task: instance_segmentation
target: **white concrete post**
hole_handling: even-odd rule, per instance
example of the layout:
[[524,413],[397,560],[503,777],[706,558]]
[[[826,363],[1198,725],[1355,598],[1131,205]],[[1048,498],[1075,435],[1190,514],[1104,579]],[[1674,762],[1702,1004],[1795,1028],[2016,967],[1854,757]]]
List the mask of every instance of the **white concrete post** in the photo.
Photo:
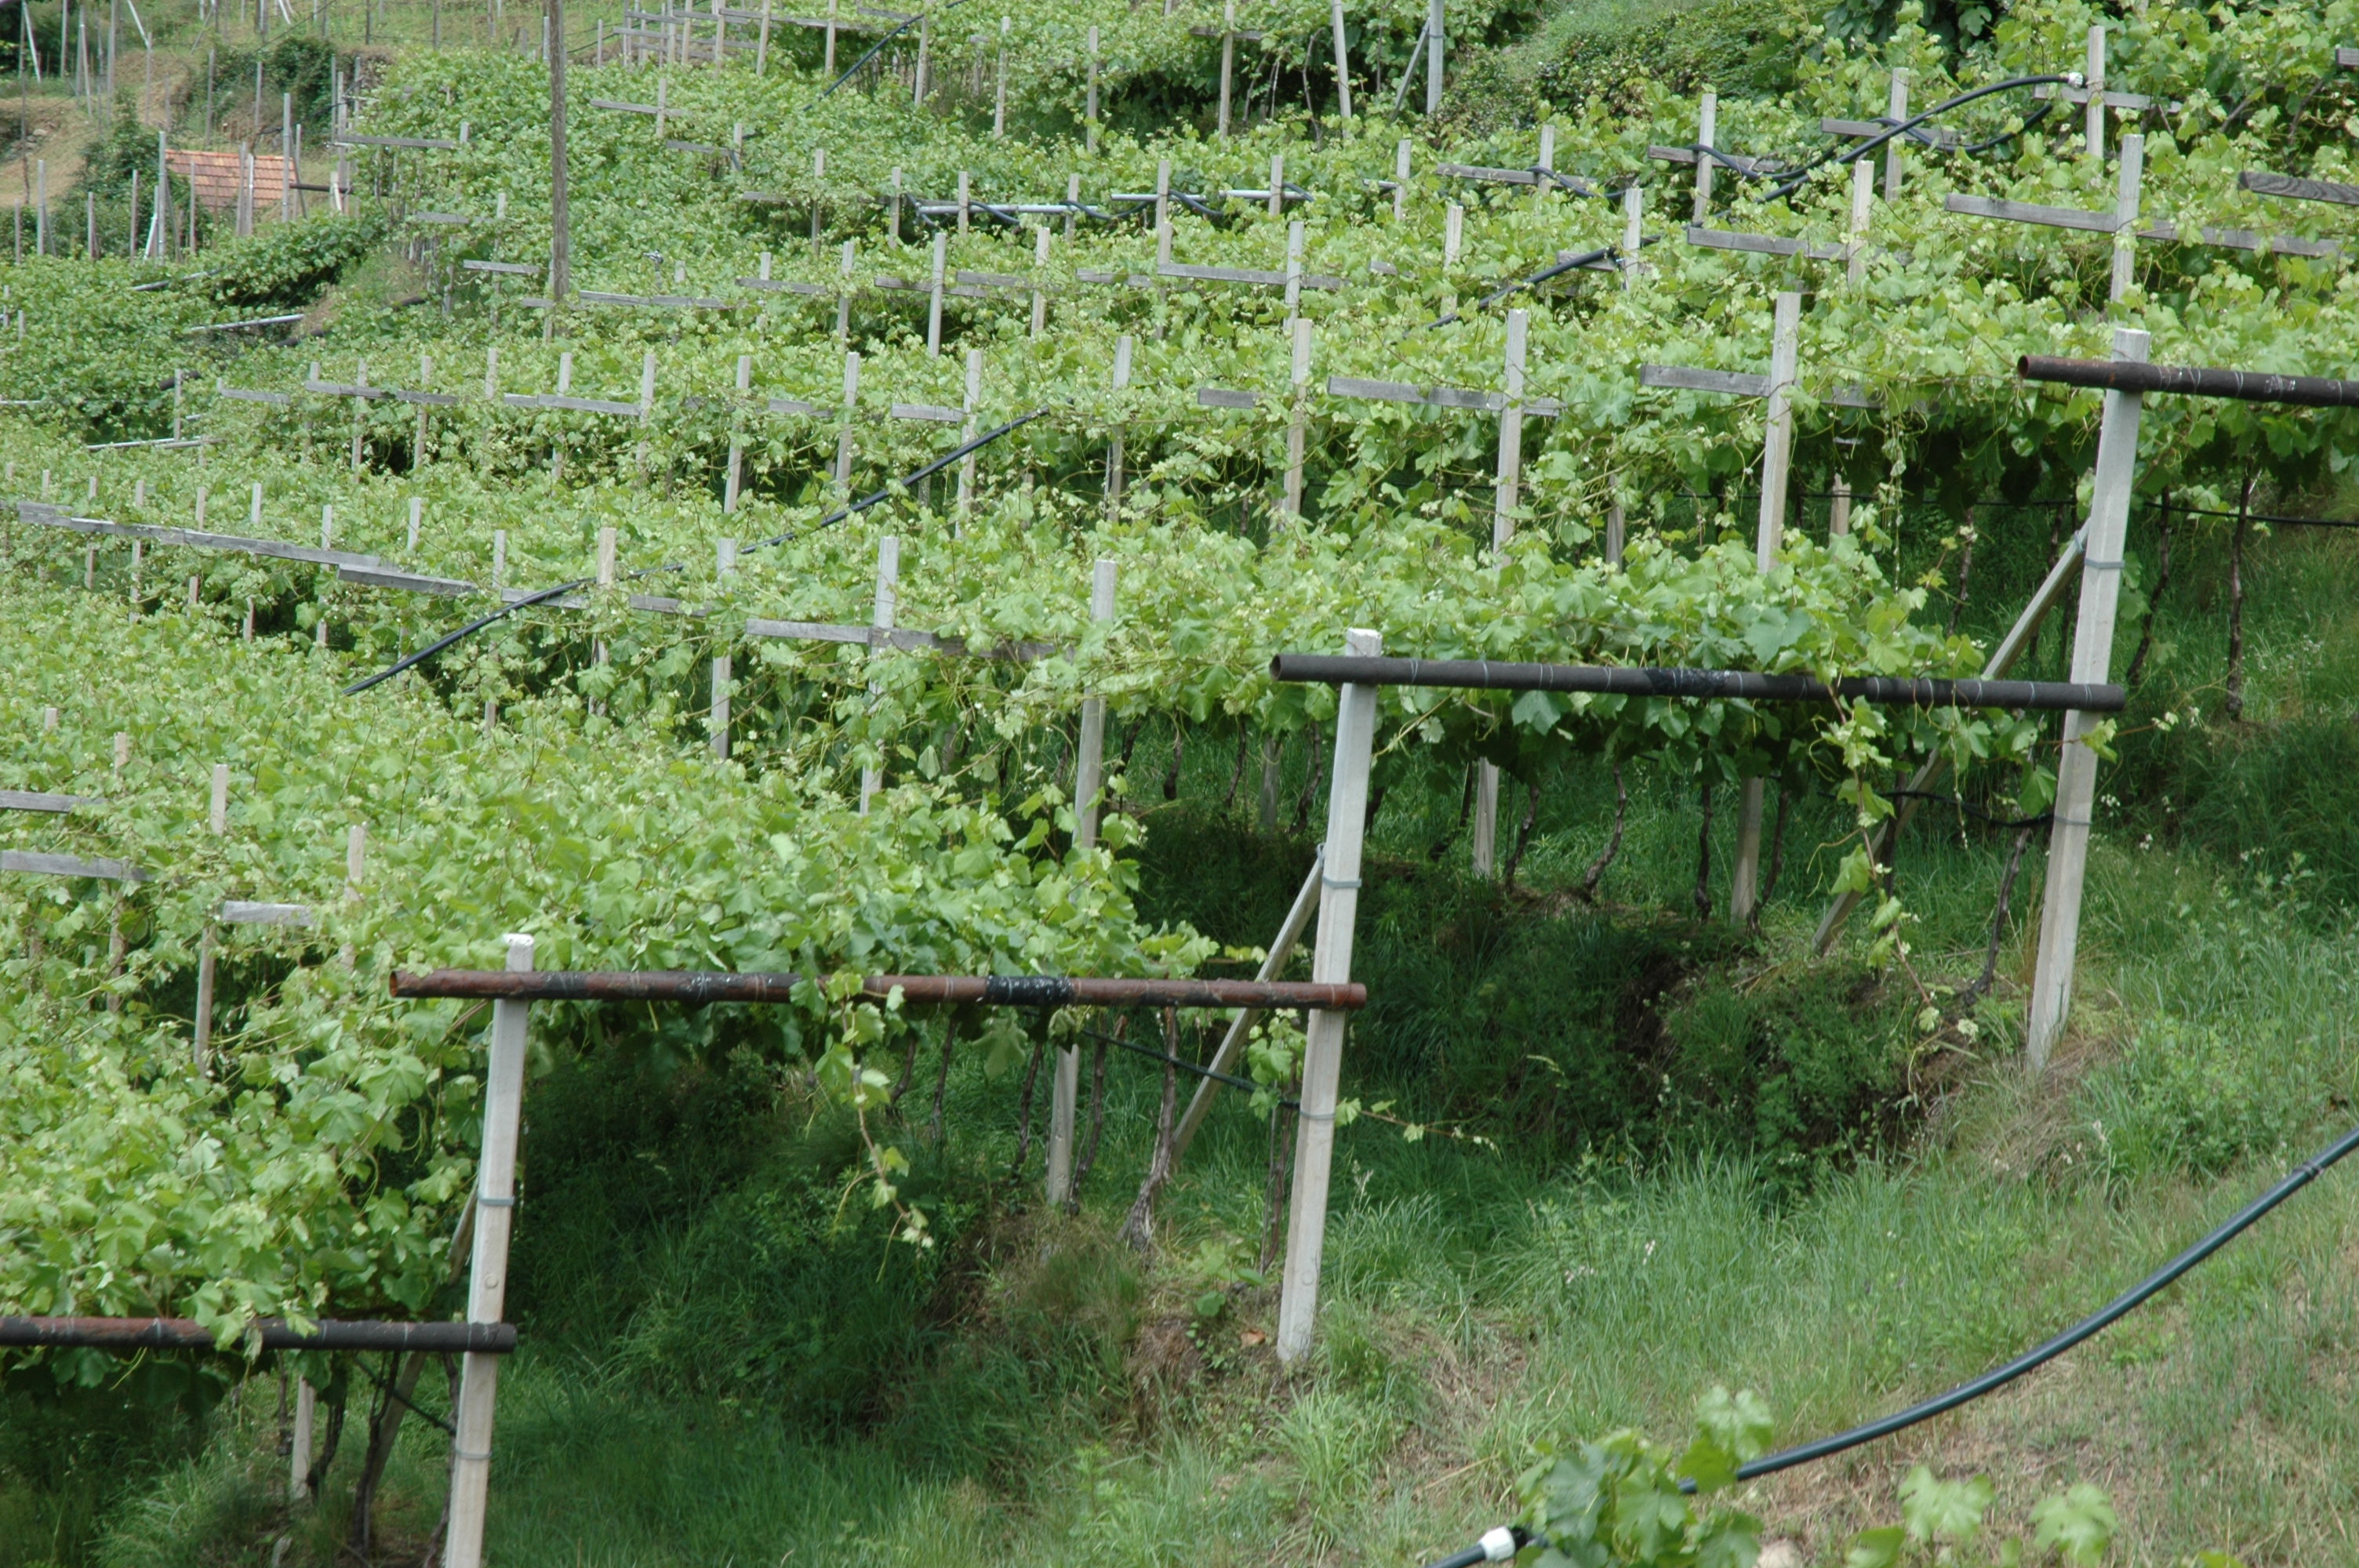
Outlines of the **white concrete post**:
[[[970,349],[966,357],[964,414],[961,443],[971,442],[977,434],[977,414],[979,410],[984,355],[980,349]],[[957,513],[962,518],[971,510],[978,455],[970,451],[961,461],[956,501]]]
[[[733,431],[729,452],[723,506],[724,514],[734,514],[741,496],[744,446],[742,434]],[[741,403],[749,395],[752,355],[739,355],[736,369],[735,389]]]
[[1852,204],[1846,246],[1847,282],[1855,287],[1864,281],[1866,257],[1864,239],[1870,226],[1873,194],[1873,172],[1864,158],[1853,164]]
[[1426,114],[1430,117],[1440,114],[1442,101],[1444,78],[1445,28],[1444,0],[1430,0],[1427,27],[1427,54]]
[[[1281,1362],[1298,1363],[1310,1350],[1315,1321],[1346,1013],[1315,1009],[1309,1015],[1276,1348]],[[1347,684],[1338,693],[1322,890],[1311,969],[1314,983],[1340,984],[1349,981],[1362,864],[1365,814],[1378,691],[1374,685]],[[1353,629],[1346,633],[1346,653],[1358,656],[1381,655],[1382,637],[1373,630]]]
[[1643,241],[1644,189],[1635,183],[1625,187],[1623,194],[1624,232],[1622,243],[1622,282],[1625,290],[1635,288],[1644,269]]
[[[2069,1015],[2098,758],[2082,740],[2100,721],[2093,716],[2070,709],[2064,714],[2037,964],[2027,1019],[2027,1054],[2034,1072],[2045,1069]],[[2142,396],[2136,392],[2106,392],[2085,540],[2078,617],[2070,679],[2078,683],[2104,683],[2108,677],[2128,512],[2135,481]],[[2114,333],[2114,360],[2144,363],[2149,351],[2149,336],[2143,330],[2120,328]]]
[[1338,114],[1347,130],[1352,112],[1348,54],[1343,0],[1331,0],[1331,27],[1334,65],[1338,93]]
[[[468,1311],[471,1323],[495,1324],[503,1321],[508,1255],[516,1203],[515,1182],[529,1002],[500,1000],[494,1003],[478,1179]],[[499,1357],[471,1351],[464,1356],[457,1410],[444,1561],[449,1568],[481,1568]],[[511,934],[506,937],[509,972],[528,972],[533,968],[533,937]]]
[[[1045,1191],[1047,1201],[1055,1206],[1071,1198],[1077,1113],[1080,1054],[1077,1045],[1059,1049],[1054,1062]],[[1097,843],[1103,784],[1103,759],[1106,712],[1103,697],[1090,697],[1082,702],[1074,786],[1075,846],[1090,848]],[[1114,620],[1118,563],[1103,557],[1094,564],[1091,598],[1091,619],[1101,623]]]
[[2084,140],[2086,155],[2093,160],[2104,157],[2105,137],[2104,95],[2106,49],[2104,27],[2093,24],[2088,29],[2085,63],[2086,99]]
[[1312,324],[1308,317],[1295,317],[1291,323],[1291,406],[1287,440],[1287,466],[1283,513],[1288,522],[1299,522],[1303,514],[1304,472],[1308,399],[1311,368]]

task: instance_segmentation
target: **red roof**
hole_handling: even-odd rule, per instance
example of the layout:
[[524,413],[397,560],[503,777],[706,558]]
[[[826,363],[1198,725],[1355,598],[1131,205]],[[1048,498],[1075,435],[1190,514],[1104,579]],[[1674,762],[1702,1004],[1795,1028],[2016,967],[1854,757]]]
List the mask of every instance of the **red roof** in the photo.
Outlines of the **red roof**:
[[[233,211],[236,205],[240,183],[240,154],[234,151],[166,149],[166,165],[171,172],[189,179],[199,205],[212,211]],[[257,211],[280,203],[290,160],[278,155],[254,155],[255,205]]]

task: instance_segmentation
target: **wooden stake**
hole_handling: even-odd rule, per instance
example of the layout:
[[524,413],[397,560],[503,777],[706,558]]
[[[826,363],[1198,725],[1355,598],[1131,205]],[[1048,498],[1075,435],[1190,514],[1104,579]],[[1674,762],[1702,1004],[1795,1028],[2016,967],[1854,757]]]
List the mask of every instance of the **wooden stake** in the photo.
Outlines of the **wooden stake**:
[[[733,430],[724,490],[723,514],[734,514],[740,501],[744,449],[742,433]],[[736,369],[735,389],[741,405],[750,392],[752,355],[739,355]]]
[[[879,540],[876,579],[872,626],[881,631],[892,630],[896,623],[899,564],[898,536],[886,535]],[[859,812],[862,816],[868,816],[872,798],[883,785],[880,769],[863,767]]]
[[1832,492],[1829,531],[1831,538],[1845,536],[1849,534],[1852,494],[1848,479],[1839,474],[1832,481]]
[[[1078,1046],[1060,1049],[1054,1064],[1045,1188],[1046,1200],[1053,1206],[1071,1202],[1080,1065]],[[1104,782],[1103,758],[1105,727],[1104,698],[1093,696],[1083,699],[1080,722],[1073,800],[1076,847],[1092,849],[1097,842]],[[1091,620],[1107,624],[1114,619],[1118,563],[1103,557],[1096,562],[1092,580]]]
[[[1780,550],[1790,467],[1792,427],[1790,389],[1797,374],[1799,294],[1783,291],[1777,296],[1762,473],[1762,492],[1756,533],[1756,568],[1766,575],[1773,568]],[[1764,780],[1755,776],[1743,781],[1737,850],[1732,875],[1730,911],[1733,922],[1747,925],[1757,916],[1760,859],[1765,798]]]
[[[1296,1364],[1310,1351],[1315,1323],[1342,1055],[1348,1013],[1315,1009],[1310,1015],[1304,1055],[1295,1162],[1276,1346],[1281,1363]],[[1322,891],[1312,968],[1314,981],[1341,984],[1350,979],[1377,695],[1375,686],[1352,684],[1339,687]],[[1346,653],[1360,656],[1380,656],[1383,640],[1375,631],[1354,629],[1346,633]]]
[[1128,333],[1117,337],[1111,384],[1117,407],[1115,425],[1109,438],[1105,494],[1109,515],[1117,513],[1121,505],[1125,479],[1125,440],[1119,412],[1120,395],[1129,384],[1132,365],[1133,339]]
[[1528,324],[1527,311],[1514,308],[1507,315],[1505,352],[1505,391],[1507,402],[1500,415],[1494,525],[1494,550],[1502,549],[1515,533],[1515,514],[1519,494],[1523,410],[1520,400],[1524,392]]
[[[475,1221],[468,1308],[468,1321],[494,1325],[503,1320],[508,1253],[515,1216],[515,1179],[530,1003],[518,1000],[494,1002],[475,1206]],[[481,1568],[499,1357],[472,1351],[464,1356],[456,1410],[444,1561],[448,1568]],[[512,934],[506,937],[509,972],[529,972],[533,966],[533,937]]]
[[[725,762],[730,754],[731,702],[733,683],[733,659],[726,651],[712,657],[711,670],[712,698],[710,724],[710,741],[716,758]],[[716,581],[724,581],[734,568],[737,553],[737,541],[724,536],[716,543]]]
[[1030,329],[1030,338],[1037,341],[1044,335],[1047,323],[1048,294],[1042,286],[1050,257],[1051,231],[1044,222],[1035,232],[1035,254],[1036,286],[1033,290]]
[[1393,199],[1393,218],[1397,222],[1404,220],[1406,205],[1411,175],[1411,144],[1408,138],[1401,138],[1397,146]]
[[2102,159],[2104,155],[2105,126],[2104,92],[2106,49],[2104,30],[2102,25],[2092,24],[2088,28],[2084,75],[2087,93],[2085,110],[2084,151],[2093,161]]
[[1331,29],[1338,99],[1338,116],[1347,133],[1352,114],[1350,75],[1343,0],[1331,0]]
[[1272,154],[1269,168],[1266,211],[1268,215],[1274,218],[1282,215],[1284,210],[1285,158],[1283,153]]
[[[1692,215],[1691,222],[1698,226],[1708,226],[1714,162],[1709,155],[1700,152],[1697,157]],[[1708,149],[1716,146],[1716,121],[1717,99],[1715,91],[1705,89],[1700,97],[1698,145]]]
[[316,1390],[308,1379],[298,1378],[290,1448],[289,1500],[299,1503],[309,1498],[314,1428],[316,1413]]
[[[2063,1033],[2070,1008],[2098,758],[2083,739],[2100,721],[2085,712],[2067,711],[2062,719],[2062,753],[2059,763],[2038,958],[2027,1018],[2027,1057],[2034,1072],[2044,1069]],[[2135,477],[2142,398],[2138,392],[2108,391],[2104,402],[2086,537],[2071,678],[2101,684],[2108,678],[2127,517]],[[2116,328],[2114,358],[2118,362],[2145,362],[2150,339],[2144,330]]]
[[1853,165],[1852,200],[1847,243],[1847,282],[1855,287],[1864,282],[1866,258],[1864,241],[1869,227],[1873,192],[1872,172],[1863,158]]
[[1091,153],[1095,154],[1099,136],[1101,44],[1099,26],[1092,25],[1087,31],[1087,80],[1085,107],[1085,147]]
[[996,83],[993,135],[995,139],[1005,139],[1007,95],[1007,43],[1011,19],[1004,16],[1000,20],[1000,34],[996,65]]
[[2116,218],[2109,297],[2110,302],[2120,303],[2135,281],[2135,244],[2141,197],[2143,135],[2135,134],[2123,137],[2117,183]]
[[1283,520],[1298,523],[1303,517],[1304,466],[1308,403],[1311,367],[1312,324],[1308,318],[1295,317],[1291,323],[1291,409],[1288,429]]
[[[212,1061],[212,1011],[216,987],[217,926],[209,920],[203,926],[201,939],[195,1004],[193,1055],[199,1076],[209,1077]],[[212,769],[209,828],[215,837],[226,835],[230,770],[226,763],[215,763]]]
[[1427,72],[1425,111],[1429,118],[1439,114],[1443,98],[1445,27],[1444,0],[1429,0],[1427,28]]
[[[1887,201],[1897,200],[1901,187],[1903,165],[1903,138],[1896,138],[1886,144],[1883,185],[1884,199]],[[1892,72],[1888,90],[1887,118],[1896,124],[1907,121],[1909,97],[1909,76],[1906,68],[1896,68]]]
[[[966,355],[965,399],[963,408],[965,416],[962,431],[962,443],[972,441],[977,433],[977,412],[979,407],[984,355],[982,351],[971,349]],[[975,453],[970,452],[961,460],[956,502],[957,515],[963,518],[971,509],[977,458]]]
[[1217,122],[1217,135],[1223,139],[1231,135],[1232,113],[1232,78],[1234,62],[1236,20],[1236,0],[1224,0],[1223,27],[1222,38]]
[[1624,224],[1621,262],[1622,280],[1625,291],[1635,288],[1646,266],[1642,259],[1644,238],[1643,230],[1644,191],[1642,187],[1634,183],[1625,187],[1623,193]]
[[835,469],[835,480],[838,486],[849,487],[853,452],[853,427],[859,387],[861,355],[854,351],[845,354],[842,420]]
[[927,348],[928,357],[939,357],[940,347],[942,311],[945,283],[947,235],[937,232],[933,240],[929,309]]

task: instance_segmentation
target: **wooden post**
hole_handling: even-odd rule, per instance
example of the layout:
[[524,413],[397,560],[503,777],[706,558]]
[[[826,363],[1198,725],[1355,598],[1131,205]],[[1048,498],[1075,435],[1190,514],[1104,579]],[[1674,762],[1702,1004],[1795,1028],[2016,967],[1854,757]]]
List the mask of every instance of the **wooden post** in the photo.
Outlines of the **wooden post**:
[[1429,0],[1427,29],[1427,72],[1425,111],[1429,117],[1438,115],[1441,107],[1444,80],[1444,0]]
[[1309,318],[1296,316],[1291,322],[1291,406],[1287,439],[1287,460],[1283,514],[1287,522],[1299,522],[1303,518],[1304,463],[1308,402],[1311,366],[1312,324]]
[[[209,1077],[212,1059],[212,1008],[216,986],[217,930],[214,923],[208,921],[203,927],[201,939],[195,1004],[193,1055],[199,1076]],[[226,835],[230,771],[226,763],[215,763],[212,769],[209,827],[214,837]]]
[[1551,121],[1539,128],[1534,186],[1535,205],[1544,207],[1555,188],[1552,178],[1556,136],[1556,127]]
[[1832,481],[1829,531],[1831,538],[1845,536],[1849,534],[1852,494],[1848,479],[1838,473]]
[[1331,0],[1331,28],[1338,98],[1338,116],[1347,133],[1352,114],[1349,65],[1343,0]]
[[[832,81],[836,75],[839,0],[830,0],[824,30],[823,60],[823,73]],[[765,18],[768,17],[768,9],[766,2]]]
[[[896,624],[899,560],[898,538],[895,535],[886,535],[879,539],[876,579],[872,626],[880,631],[890,631]],[[882,773],[878,768],[863,767],[859,812],[864,816],[869,814],[871,799],[882,786]],[[872,642],[872,648],[884,644],[880,637]]]
[[841,277],[837,304],[836,341],[841,344],[848,344],[850,321],[854,288],[853,276],[856,255],[856,240],[846,240],[842,243],[840,274]]
[[[2034,1072],[2043,1070],[2062,1033],[2069,1014],[2098,758],[2082,740],[2100,721],[2085,712],[2067,711],[2062,719],[2062,753],[2059,763],[2037,966],[2027,1016],[2027,1055]],[[2108,391],[2104,402],[2085,542],[2071,679],[2092,684],[2107,681],[2120,583],[2122,555],[2135,476],[2142,398],[2138,392]],[[2115,329],[2114,360],[2144,363],[2151,341],[2144,330]]]
[[[429,408],[425,403],[417,406],[413,438],[413,470],[422,470],[427,460],[427,449],[429,436]],[[420,390],[429,390],[433,373],[433,362],[430,357],[420,356]]]
[[414,496],[409,499],[407,539],[408,549],[413,556],[419,547],[422,525],[423,499]]
[[570,229],[567,138],[566,68],[564,0],[548,0],[547,25],[557,44],[549,51],[550,202],[550,262],[549,278],[550,297],[560,309],[570,289]]
[[[1707,154],[1700,151],[1697,156],[1691,222],[1699,226],[1708,225],[1714,163]],[[1706,88],[1700,97],[1698,143],[1700,147],[1710,148],[1716,146],[1716,92]]]
[[756,49],[756,78],[766,77],[767,50],[769,47],[773,13],[773,0],[764,0]]
[[[1053,1075],[1045,1193],[1048,1203],[1058,1206],[1071,1201],[1079,1075],[1079,1048],[1068,1047],[1058,1051]],[[1078,741],[1073,804],[1076,848],[1093,848],[1097,843],[1103,784],[1103,759],[1105,727],[1104,698],[1093,695],[1082,701]],[[1103,557],[1095,563],[1092,580],[1091,620],[1103,624],[1114,620],[1118,563]]]
[[1626,517],[1625,504],[1617,490],[1608,506],[1603,544],[1603,555],[1606,565],[1613,568],[1622,567],[1626,540]]
[[1289,222],[1286,273],[1285,318],[1289,322],[1299,318],[1304,264],[1306,228],[1303,221],[1296,220]]
[[995,139],[1005,139],[1007,94],[1007,40],[1012,19],[1004,16],[1000,20],[1000,34],[996,65],[996,82],[993,133]]
[[1643,231],[1644,190],[1638,184],[1634,183],[1625,188],[1623,195],[1624,219],[1624,235],[1622,243],[1622,282],[1625,291],[1636,287],[1645,265],[1642,260],[1644,238]]
[[[723,514],[734,514],[738,506],[741,494],[744,448],[742,432],[733,430],[724,488]],[[750,391],[752,355],[739,355],[736,368],[735,389],[741,408]]]
[[2093,24],[2088,27],[2085,63],[2086,101],[2085,111],[2084,148],[2092,161],[2104,158],[2105,135],[2104,92],[2107,50],[2103,25]]
[[1285,159],[1283,153],[1276,153],[1271,156],[1267,191],[1266,212],[1272,218],[1282,216],[1284,211]]
[[913,78],[913,107],[922,107],[929,92],[929,74],[930,35],[930,12],[923,13],[919,23],[918,55]]
[[282,172],[278,218],[283,222],[291,221],[293,214],[294,184],[298,176],[293,164],[293,126],[291,110],[291,93],[282,93],[282,131],[280,147]]
[[888,234],[893,243],[899,243],[901,240],[901,227],[903,180],[903,170],[897,167],[891,169],[889,178],[890,190],[888,219]]
[[[716,759],[726,761],[730,754],[730,734],[733,662],[731,654],[723,652],[713,656],[711,666],[712,698],[710,724],[710,741]],[[738,547],[736,539],[724,537],[717,542],[716,582],[724,581],[734,568]]]
[[1404,220],[1406,204],[1411,175],[1411,144],[1409,138],[1402,138],[1397,143],[1396,159],[1393,200],[1393,218],[1397,222]]
[[[1756,568],[1766,575],[1772,569],[1779,554],[1790,467],[1792,427],[1790,389],[1797,374],[1799,293],[1783,291],[1777,296],[1762,470],[1762,492],[1756,535]],[[1737,851],[1732,872],[1731,919],[1741,925],[1756,918],[1765,792],[1764,780],[1755,776],[1743,782]]]
[[929,357],[940,357],[942,313],[946,269],[947,235],[938,232],[933,238],[928,323],[927,350]]
[[1515,512],[1518,503],[1523,412],[1520,401],[1524,390],[1528,324],[1527,310],[1514,308],[1507,315],[1505,352],[1505,392],[1507,402],[1500,416],[1496,465],[1494,531],[1494,551],[1503,548],[1515,533]]
[[1087,78],[1084,123],[1086,149],[1093,154],[1096,151],[1099,134],[1101,45],[1099,26],[1092,25],[1087,31]]
[[2122,138],[2117,186],[2116,217],[2109,296],[2110,302],[2118,304],[2135,282],[2135,243],[2140,207],[2143,157],[2143,135],[2134,133]]
[[1864,282],[1866,258],[1864,240],[1870,223],[1873,191],[1872,170],[1863,158],[1853,165],[1852,201],[1846,246],[1847,283],[1855,287]]
[[[965,397],[963,410],[965,416],[962,428],[962,443],[972,441],[976,434],[984,356],[980,349],[970,349],[966,357]],[[957,515],[963,518],[971,509],[977,460],[976,453],[970,452],[961,460],[956,502]]]
[[[520,1000],[495,1001],[485,1084],[484,1116],[475,1196],[473,1248],[467,1320],[493,1325],[503,1321],[509,1245],[515,1218],[515,1177],[530,1003]],[[444,1561],[448,1568],[481,1568],[499,1357],[471,1351],[464,1356],[456,1410]],[[509,972],[527,972],[533,968],[533,937],[511,934],[506,937]]]
[[1125,479],[1125,441],[1120,417],[1121,395],[1129,384],[1132,362],[1133,338],[1125,333],[1117,337],[1111,384],[1116,406],[1115,424],[1109,438],[1105,495],[1109,517],[1118,512],[1122,501]]
[[[1310,1014],[1302,1072],[1295,1159],[1276,1348],[1281,1363],[1297,1363],[1309,1352],[1315,1321],[1343,1047],[1348,1013],[1315,1009]],[[1349,981],[1362,860],[1370,762],[1376,719],[1377,687],[1348,683],[1338,689],[1321,897],[1312,969],[1315,982],[1340,984]],[[1379,656],[1383,641],[1375,631],[1354,629],[1346,633],[1346,653],[1360,656]]]
[[1225,139],[1230,135],[1232,120],[1232,81],[1236,19],[1236,0],[1225,0],[1222,38],[1217,121],[1217,135]]
[[316,1390],[308,1379],[298,1378],[296,1390],[296,1400],[291,1436],[288,1498],[292,1502],[302,1502],[310,1497],[310,1476],[316,1411]]
[[1035,232],[1035,259],[1036,283],[1032,294],[1030,338],[1037,341],[1044,335],[1047,323],[1048,295],[1043,285],[1050,257],[1051,230],[1044,222]]
[[848,488],[853,454],[853,428],[859,384],[861,356],[857,351],[849,351],[845,354],[842,419],[835,469],[836,484]]
[[[1887,201],[1897,200],[1901,186],[1903,164],[1903,138],[1896,138],[1886,144],[1883,183],[1884,199]],[[1888,90],[1887,118],[1895,124],[1907,121],[1908,112],[1909,90],[1908,71],[1904,68],[1896,68],[1892,72]]]
[[668,101],[668,78],[658,75],[657,96],[657,114],[655,117],[655,132],[658,148],[663,141],[669,109]]

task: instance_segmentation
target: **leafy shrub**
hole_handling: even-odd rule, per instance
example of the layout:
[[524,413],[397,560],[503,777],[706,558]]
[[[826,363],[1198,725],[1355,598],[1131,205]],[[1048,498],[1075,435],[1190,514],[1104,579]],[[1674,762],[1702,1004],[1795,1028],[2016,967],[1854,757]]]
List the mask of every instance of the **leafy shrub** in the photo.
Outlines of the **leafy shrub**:
[[2125,1177],[2180,1171],[2215,1173],[2248,1155],[2267,1153],[2292,1140],[2317,1108],[2316,1084],[2279,1053],[2250,1040],[2234,1040],[2219,1028],[2165,1018],[2139,1032],[2117,1058],[2095,1071],[2083,1087],[2084,1104],[2109,1171]]
[[225,306],[259,308],[303,307],[383,239],[383,219],[321,212],[300,222],[263,226],[253,238],[223,246],[214,254],[222,265],[210,285],[214,299]]

